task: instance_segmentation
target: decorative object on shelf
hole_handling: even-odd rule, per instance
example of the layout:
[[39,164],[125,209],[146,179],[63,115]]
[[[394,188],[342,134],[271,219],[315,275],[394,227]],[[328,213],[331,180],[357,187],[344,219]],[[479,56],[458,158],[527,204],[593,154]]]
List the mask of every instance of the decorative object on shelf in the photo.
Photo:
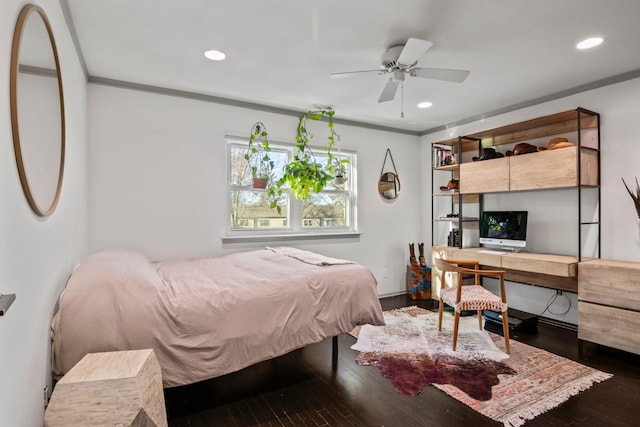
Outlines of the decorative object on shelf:
[[247,162],[252,174],[254,188],[265,189],[269,181],[272,177],[274,166],[274,161],[270,158],[269,153],[271,149],[268,139],[268,133],[265,125],[261,122],[255,122],[252,127],[247,150],[244,157]]
[[450,153],[444,158],[443,163],[446,167],[447,166],[456,164],[456,160],[452,153]]
[[501,153],[497,152],[494,148],[489,147],[486,147],[482,148],[482,154],[480,157],[474,156],[471,160],[476,161],[486,160],[504,157],[505,156]]
[[562,137],[558,137],[556,138],[551,138],[549,142],[546,147],[538,147],[537,150],[540,151],[550,150],[563,148],[576,146],[576,144],[572,142],[569,142],[567,138]]
[[457,163],[455,157],[453,153],[453,147],[449,145],[433,144],[432,151],[433,167],[436,168],[445,166],[454,165]]
[[460,229],[454,229],[449,232],[449,234],[447,240],[447,245],[453,247],[461,247],[461,242]]
[[[400,182],[392,155],[391,154],[390,149],[387,148],[381,171],[378,183],[378,191],[382,198],[389,200],[393,200],[397,198],[400,191]],[[388,157],[390,158],[394,172],[384,172],[386,162]]]
[[450,180],[449,180],[446,186],[440,186],[440,190],[443,191],[454,190],[458,190],[459,188],[459,180],[457,179],[452,179]]
[[[297,199],[303,200],[308,198],[311,192],[320,193],[331,179],[335,179],[336,185],[342,185],[346,180],[346,166],[349,161],[341,156],[339,135],[335,132],[333,118],[335,111],[330,108],[320,110],[311,110],[299,116],[296,134],[296,146],[297,150],[292,160],[284,166],[283,174],[277,182],[272,181],[272,175],[274,164],[267,153],[271,150],[268,140],[268,134],[265,127],[261,122],[257,122],[253,125],[249,142],[249,152],[244,156],[251,165],[253,177],[270,179],[270,184],[254,182],[254,188],[267,188],[267,195],[271,209],[275,209],[281,214],[280,202],[283,194],[282,186],[288,185],[291,192]],[[328,118],[329,135],[323,149],[328,158],[327,164],[323,164],[319,162],[309,144],[313,136],[306,128],[307,119],[316,120]],[[339,155],[334,155],[332,150],[337,142]],[[257,187],[264,184],[266,187]]]
[[639,220],[640,218],[640,184],[639,186],[638,181],[637,177],[635,178],[636,182],[635,194],[634,194],[626,183],[622,177],[623,184],[624,184],[626,189],[631,197],[634,203],[635,207],[638,217]]
[[531,153],[539,151],[540,148],[528,143],[517,143],[514,147],[513,151],[509,150],[505,153],[506,156],[519,155]]

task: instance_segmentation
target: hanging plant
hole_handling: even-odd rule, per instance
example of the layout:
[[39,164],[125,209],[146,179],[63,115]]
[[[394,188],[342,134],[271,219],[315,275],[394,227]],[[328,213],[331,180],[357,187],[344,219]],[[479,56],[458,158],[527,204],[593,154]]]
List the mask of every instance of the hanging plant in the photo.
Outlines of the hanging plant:
[[[308,198],[311,191],[318,193],[322,191],[326,185],[333,177],[334,170],[333,163],[334,157],[331,151],[335,142],[336,133],[333,127],[333,122],[332,118],[334,114],[334,110],[328,109],[329,110],[311,111],[299,116],[296,137],[296,146],[297,150],[293,160],[286,165],[284,169],[284,174],[278,184],[280,187],[287,184],[295,197],[301,200]],[[322,148],[327,152],[329,159],[326,166],[319,162],[309,145],[309,143],[313,136],[306,128],[307,119],[318,120],[328,116],[328,126],[330,130],[330,134],[328,138],[328,143]]]
[[250,168],[253,180],[253,186],[256,188],[266,188],[268,182],[272,175],[274,167],[274,161],[270,158],[269,153],[271,149],[268,139],[268,133],[265,126],[262,122],[256,122],[252,127],[249,139],[247,152],[243,156],[248,163],[248,167]]
[[348,159],[342,157],[340,145],[340,138],[338,134],[337,138],[338,150],[338,154],[335,159],[334,181],[336,185],[342,185],[346,182],[347,178],[347,164],[349,163]]
[[[346,179],[346,165],[349,160],[333,154],[334,147],[337,142],[339,151],[339,135],[335,132],[333,118],[335,111],[329,108],[315,111],[309,111],[299,116],[296,134],[296,152],[293,159],[284,166],[283,175],[275,184],[271,183],[267,189],[267,196],[271,207],[281,213],[282,188],[288,186],[292,194],[298,199],[303,200],[308,198],[311,192],[320,193],[330,180],[336,179],[336,184],[341,185]],[[249,149],[244,158],[250,163],[253,177],[264,175],[261,166],[266,164],[269,177],[274,167],[274,163],[267,154],[271,149],[268,142],[266,129],[261,122],[256,122],[252,128],[249,144]],[[308,119],[317,121],[327,117],[329,132],[327,143],[322,147],[328,158],[326,164],[319,162],[309,144],[313,136],[305,127]]]

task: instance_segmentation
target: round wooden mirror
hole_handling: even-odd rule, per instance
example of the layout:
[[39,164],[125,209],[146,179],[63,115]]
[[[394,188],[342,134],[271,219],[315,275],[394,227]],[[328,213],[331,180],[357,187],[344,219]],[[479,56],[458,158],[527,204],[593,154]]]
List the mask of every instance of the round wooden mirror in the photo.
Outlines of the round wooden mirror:
[[378,189],[379,193],[383,198],[391,200],[396,199],[400,191],[400,182],[399,178],[397,174],[392,172],[386,172],[382,174],[381,173],[378,184]]
[[11,56],[10,81],[10,96],[11,122],[15,155],[20,179],[24,193],[30,206],[37,215],[45,217],[53,213],[57,205],[62,185],[65,153],[65,120],[62,82],[58,54],[50,23],[43,9],[36,5],[28,4],[23,8],[18,17],[14,33]]

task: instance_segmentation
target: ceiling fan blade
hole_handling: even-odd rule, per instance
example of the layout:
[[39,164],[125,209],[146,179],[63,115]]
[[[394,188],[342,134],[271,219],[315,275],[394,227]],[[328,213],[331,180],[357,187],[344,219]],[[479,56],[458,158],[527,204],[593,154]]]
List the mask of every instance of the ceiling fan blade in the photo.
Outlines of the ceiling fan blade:
[[409,74],[414,77],[419,77],[446,81],[460,83],[464,81],[471,72],[468,70],[445,69],[433,68],[414,68],[410,70]]
[[409,65],[413,64],[423,56],[426,52],[429,49],[433,46],[432,42],[414,38],[409,38],[398,58],[397,62],[404,65]]
[[397,89],[399,82],[391,80],[389,80],[385,86],[378,100],[378,104],[379,103],[385,102],[393,100],[397,91]]
[[365,74],[369,74],[373,73],[380,74],[384,73],[384,70],[365,70],[361,71],[354,71],[348,72],[334,73],[330,74],[330,77],[334,79],[340,78],[344,78],[353,77]]

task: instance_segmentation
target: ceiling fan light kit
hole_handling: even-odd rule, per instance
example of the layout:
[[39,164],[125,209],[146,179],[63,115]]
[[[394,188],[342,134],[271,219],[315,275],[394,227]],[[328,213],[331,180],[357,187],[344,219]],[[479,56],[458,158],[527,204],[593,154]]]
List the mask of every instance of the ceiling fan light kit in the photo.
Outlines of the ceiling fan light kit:
[[[382,54],[380,66],[381,70],[367,70],[336,73],[330,74],[331,78],[338,78],[353,77],[364,74],[376,73],[380,75],[391,74],[390,78],[383,89],[377,103],[387,102],[394,99],[399,85],[403,91],[403,83],[407,74],[411,77],[417,77],[458,83],[462,83],[469,75],[471,71],[465,70],[438,68],[424,68],[416,66],[419,59],[433,46],[432,42],[415,38],[409,38],[405,45],[392,46]],[[404,117],[403,111],[401,109],[401,117]]]

